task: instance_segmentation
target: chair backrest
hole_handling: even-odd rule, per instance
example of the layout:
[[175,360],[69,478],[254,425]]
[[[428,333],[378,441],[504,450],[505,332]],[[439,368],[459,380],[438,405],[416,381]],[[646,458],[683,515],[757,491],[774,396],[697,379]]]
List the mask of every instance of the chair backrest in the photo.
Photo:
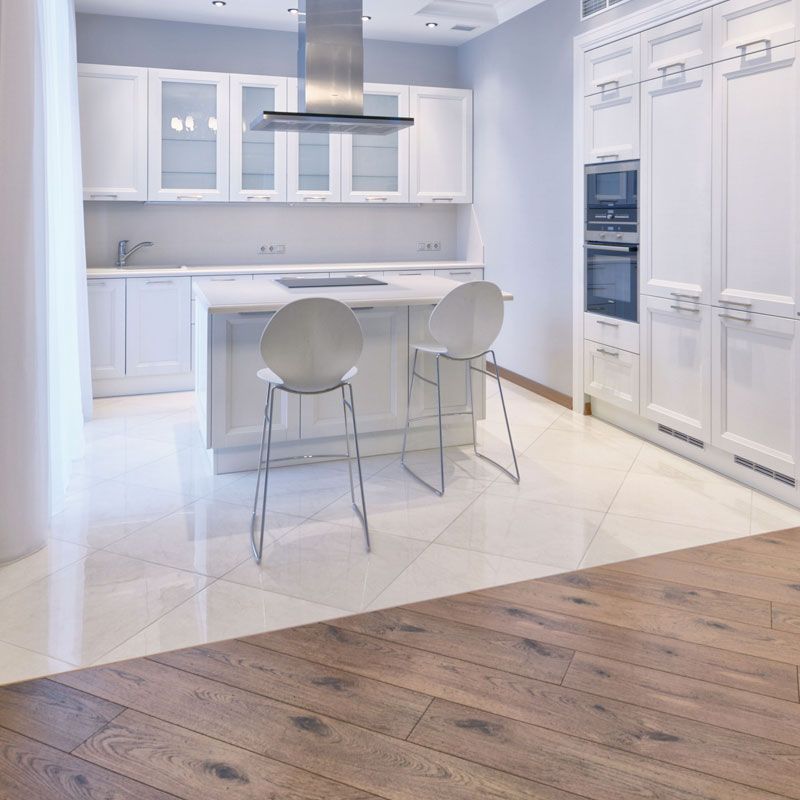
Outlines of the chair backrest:
[[344,375],[355,366],[363,350],[363,331],[353,311],[345,304],[335,299],[311,297],[290,302],[277,311],[267,325],[262,335],[260,346],[262,358],[267,367],[281,378],[287,388],[310,392],[323,391],[339,384]]
[[459,358],[469,358],[477,356],[489,350],[501,331],[504,315],[504,302],[502,293],[498,286],[488,281],[475,281],[462,284],[454,288],[437,304],[430,317],[429,326],[431,334],[439,345],[447,348],[448,354]]

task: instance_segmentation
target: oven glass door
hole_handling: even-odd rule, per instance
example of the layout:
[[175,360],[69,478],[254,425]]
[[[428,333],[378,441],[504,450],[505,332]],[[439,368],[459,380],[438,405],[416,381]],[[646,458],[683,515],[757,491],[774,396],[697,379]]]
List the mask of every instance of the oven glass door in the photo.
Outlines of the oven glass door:
[[586,244],[586,311],[633,322],[638,322],[638,246],[622,246]]
[[587,168],[587,207],[592,208],[635,208],[638,203],[638,171],[627,164],[614,171],[607,167],[601,168]]

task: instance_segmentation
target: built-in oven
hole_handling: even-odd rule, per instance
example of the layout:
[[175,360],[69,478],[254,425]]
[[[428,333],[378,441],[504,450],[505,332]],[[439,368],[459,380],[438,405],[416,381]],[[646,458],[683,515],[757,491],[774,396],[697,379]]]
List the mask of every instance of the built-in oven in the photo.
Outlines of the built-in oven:
[[586,311],[638,323],[638,288],[639,222],[638,191],[639,161],[586,165],[585,273]]

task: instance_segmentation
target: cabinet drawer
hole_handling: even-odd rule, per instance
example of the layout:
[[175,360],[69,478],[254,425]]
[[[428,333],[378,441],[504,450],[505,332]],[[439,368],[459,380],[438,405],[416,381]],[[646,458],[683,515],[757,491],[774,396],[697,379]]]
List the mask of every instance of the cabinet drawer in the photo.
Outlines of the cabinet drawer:
[[714,62],[745,56],[796,41],[800,0],[729,0],[714,7]]
[[419,268],[421,269],[395,270],[387,271],[383,274],[387,277],[399,276],[414,277],[429,276],[435,274],[434,270]]
[[202,286],[209,285],[216,283],[243,282],[247,282],[252,281],[253,276],[249,274],[238,274],[234,275],[218,275],[206,277],[194,278],[192,280],[194,284]]
[[710,64],[712,60],[712,30],[713,12],[711,8],[657,27],[641,34],[642,80],[666,77],[682,73],[690,69]]
[[612,319],[594,314],[584,313],[584,334],[586,339],[637,354],[640,352],[640,328],[637,323],[621,320]]
[[584,71],[585,94],[589,95],[638,83],[640,79],[640,45],[639,36],[637,35],[588,51],[585,55]]
[[459,269],[439,269],[435,270],[435,276],[447,278],[461,282],[479,281],[483,279],[483,270],[479,268],[467,269]]
[[589,341],[585,341],[584,360],[584,391],[589,395],[608,402],[636,414],[639,414],[639,356],[625,351]]

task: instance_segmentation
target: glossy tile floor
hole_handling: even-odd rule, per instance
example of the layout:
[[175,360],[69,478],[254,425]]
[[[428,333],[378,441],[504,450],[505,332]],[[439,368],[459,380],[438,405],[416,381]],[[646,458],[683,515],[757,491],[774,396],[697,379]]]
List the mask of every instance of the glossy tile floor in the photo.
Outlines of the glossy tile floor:
[[[362,529],[351,512],[345,464],[333,463],[280,469],[271,478],[270,539],[261,568],[251,562],[247,543],[254,473],[213,476],[198,437],[191,393],[98,400],[95,419],[87,425],[87,455],[77,466],[65,509],[53,520],[50,544],[35,555],[0,569],[0,683],[371,610],[777,529],[800,525],[799,512],[594,419],[583,417],[510,385],[506,393],[524,481],[518,486],[464,448],[448,449],[448,491],[439,499],[401,470],[396,456],[365,460],[373,553],[364,553]],[[497,394],[489,397],[489,421],[480,425],[482,447],[496,458],[507,458]],[[414,454],[416,468],[432,478],[437,473],[435,452]]]

